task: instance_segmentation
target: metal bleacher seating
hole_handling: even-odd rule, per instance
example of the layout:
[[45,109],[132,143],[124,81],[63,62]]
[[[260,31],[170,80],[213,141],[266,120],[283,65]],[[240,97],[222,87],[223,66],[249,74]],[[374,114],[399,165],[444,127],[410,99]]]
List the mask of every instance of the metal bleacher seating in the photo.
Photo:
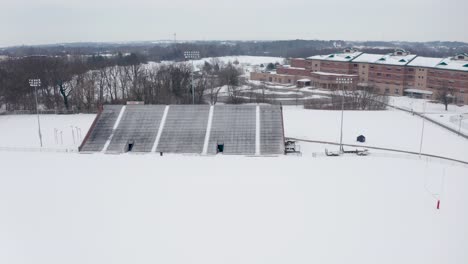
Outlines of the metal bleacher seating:
[[256,105],[216,105],[214,108],[210,138],[208,148],[208,154],[217,154],[217,144],[223,144],[223,154],[238,154],[251,155],[255,154],[256,116]]
[[260,151],[262,155],[275,154],[279,154],[284,153],[284,145],[283,126],[282,113],[281,108],[276,106],[262,105],[260,108]]
[[100,115],[93,130],[92,130],[90,135],[81,149],[81,151],[86,152],[98,152],[102,150],[106,142],[112,133],[113,127],[115,123],[122,108],[122,105],[105,105],[103,110]]
[[108,152],[115,152],[119,153],[129,151],[130,147],[132,152],[150,152],[156,137],[161,120],[162,119],[165,107],[164,105],[127,105],[119,124],[107,149]]
[[[164,122],[165,105],[126,105],[119,122],[116,122],[122,109],[122,105],[106,105],[101,113],[97,118],[80,150],[84,152],[100,152],[107,146],[105,150],[108,153],[139,152],[187,153],[202,154],[214,154],[221,152],[225,154],[244,155],[275,155],[284,153],[284,147],[283,124],[281,107],[266,105],[219,105],[213,106],[211,124],[209,124],[210,110],[210,105],[170,105]],[[259,109],[259,131],[257,139],[257,109]],[[211,129],[207,134],[207,127]]]
[[208,120],[210,106],[206,105],[171,105],[165,123],[158,146],[156,150],[157,152],[180,153],[202,153]]

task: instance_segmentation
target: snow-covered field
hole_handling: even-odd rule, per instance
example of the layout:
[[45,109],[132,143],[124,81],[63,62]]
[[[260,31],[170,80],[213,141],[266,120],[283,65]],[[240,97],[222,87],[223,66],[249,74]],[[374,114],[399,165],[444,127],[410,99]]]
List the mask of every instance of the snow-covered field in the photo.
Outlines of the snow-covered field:
[[[450,127],[467,135],[468,135],[468,105],[460,106],[454,105],[452,104],[448,105],[448,109],[446,111],[444,104],[431,102],[427,100],[421,99],[417,99],[406,97],[391,97],[389,103],[392,105],[408,110],[424,114],[427,117],[437,122],[441,123]],[[462,116],[462,121],[460,124],[460,116]]]
[[[298,157],[259,158],[134,155],[73,154],[0,152],[3,172],[0,177],[0,262],[12,264],[21,263],[49,264],[62,263],[313,263],[412,263],[466,263],[468,259],[468,191],[467,167],[447,166],[410,160],[367,157],[322,158]],[[436,210],[436,198],[441,198],[441,210]]]
[[217,59],[221,62],[226,63],[237,61],[240,65],[247,66],[251,66],[264,64],[266,66],[265,64],[272,63],[282,63],[285,59],[280,57],[258,56],[224,56],[222,57],[209,58],[205,58],[198,60],[194,60],[194,64],[197,65],[203,66],[204,62],[208,62],[210,63],[213,59]]
[[[366,137],[366,143],[362,145],[399,149],[409,151],[419,152],[420,146],[423,122],[421,118],[401,111],[345,111],[344,115],[343,134],[343,142],[350,144],[358,144],[355,139],[361,134]],[[300,107],[288,106],[284,106],[284,114],[285,136],[304,139],[335,142],[339,142],[340,138],[340,123],[341,111],[309,110],[305,110]],[[436,125],[426,121],[424,125],[422,152],[435,155],[439,155],[468,161],[468,140],[458,136]]]
[[[38,144],[36,115],[23,116],[0,116],[0,263],[16,264],[113,263],[284,263],[364,264],[385,263],[463,264],[468,262],[468,166],[400,156],[387,157],[382,155],[333,157],[313,156],[308,151],[302,156],[261,157],[170,155],[115,155],[64,153],[16,152],[1,150],[4,146],[35,148]],[[355,144],[355,136],[365,134],[369,145],[418,151],[422,122],[420,118],[398,111],[345,111],[344,142]],[[340,111],[307,110],[284,106],[285,136],[339,142]],[[95,115],[42,115],[41,119],[45,148],[76,148],[78,143],[73,144],[72,127],[80,127],[83,138]],[[423,152],[468,160],[468,141],[426,121],[425,126]],[[63,130],[64,144],[57,146],[53,129]],[[309,151],[323,151],[323,145],[317,145]],[[442,202],[440,210],[436,209],[437,198]]]
[[[95,117],[95,114],[81,114],[77,115],[40,115],[41,127],[44,148],[65,150],[68,149],[75,149],[79,146],[81,141],[85,136]],[[0,148],[39,148],[40,144],[38,130],[37,115],[0,115]]]

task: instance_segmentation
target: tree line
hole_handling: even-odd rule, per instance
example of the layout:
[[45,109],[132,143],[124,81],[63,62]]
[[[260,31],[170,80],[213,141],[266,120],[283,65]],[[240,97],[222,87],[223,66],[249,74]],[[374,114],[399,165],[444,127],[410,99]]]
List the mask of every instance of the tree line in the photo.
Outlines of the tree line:
[[216,104],[222,87],[232,88],[241,85],[241,79],[242,69],[233,63],[223,63],[216,59],[207,62],[192,75],[192,64],[186,63],[147,63],[145,58],[134,53],[108,58],[97,56],[83,58],[82,56],[32,56],[8,60],[0,62],[0,106],[8,111],[21,110],[32,110],[36,109],[34,89],[29,86],[29,79],[41,79],[42,85],[36,89],[41,110],[52,110],[82,112],[94,112],[103,104],[122,104],[128,101],[143,101],[147,104],[190,104],[194,99],[196,104],[209,103]]

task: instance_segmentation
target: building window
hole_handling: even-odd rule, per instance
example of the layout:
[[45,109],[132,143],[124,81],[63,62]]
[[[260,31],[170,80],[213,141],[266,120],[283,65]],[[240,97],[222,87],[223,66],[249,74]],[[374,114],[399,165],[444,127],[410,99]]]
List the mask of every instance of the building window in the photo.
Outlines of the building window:
[[390,93],[390,89],[389,88],[385,88],[385,93]]
[[399,89],[395,89],[394,93],[397,94],[399,94]]

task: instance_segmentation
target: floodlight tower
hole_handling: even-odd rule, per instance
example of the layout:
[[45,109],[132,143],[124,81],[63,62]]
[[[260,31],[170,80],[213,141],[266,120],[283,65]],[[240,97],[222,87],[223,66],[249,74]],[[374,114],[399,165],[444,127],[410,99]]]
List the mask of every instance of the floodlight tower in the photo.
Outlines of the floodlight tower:
[[353,79],[351,78],[337,77],[336,79],[336,83],[337,83],[339,87],[341,84],[341,88],[342,96],[341,94],[342,99],[341,112],[341,119],[340,138],[340,152],[343,153],[344,153],[343,141],[343,127],[344,109],[344,105],[345,89],[345,85],[348,85],[353,83]]
[[185,51],[184,54],[185,59],[188,60],[190,59],[192,63],[191,82],[192,100],[192,104],[194,104],[195,100],[194,85],[193,81],[194,69],[194,64],[193,60],[195,59],[199,59],[200,57],[200,52],[198,51]]
[[41,129],[39,113],[38,100],[37,91],[37,87],[40,87],[41,85],[41,80],[39,79],[29,79],[29,83],[30,87],[34,87],[35,91],[35,95],[36,109],[38,125],[38,133],[40,142],[40,146],[41,148],[43,147]]

